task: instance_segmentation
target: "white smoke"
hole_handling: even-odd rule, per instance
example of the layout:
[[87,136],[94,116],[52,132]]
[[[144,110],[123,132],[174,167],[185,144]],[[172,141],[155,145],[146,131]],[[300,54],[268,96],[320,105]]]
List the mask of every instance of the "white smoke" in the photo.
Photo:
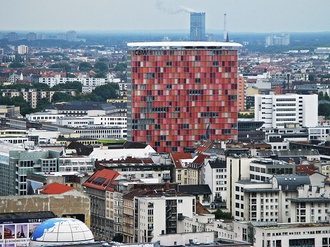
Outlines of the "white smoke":
[[173,6],[168,3],[168,1],[162,0],[157,0],[156,3],[157,8],[162,11],[171,14],[176,14],[182,12],[189,12],[187,13],[195,12],[197,12],[192,9],[184,6]]

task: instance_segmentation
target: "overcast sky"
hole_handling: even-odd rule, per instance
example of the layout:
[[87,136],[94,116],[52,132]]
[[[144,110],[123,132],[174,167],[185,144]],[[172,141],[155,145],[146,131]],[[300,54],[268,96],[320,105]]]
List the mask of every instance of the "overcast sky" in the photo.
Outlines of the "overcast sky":
[[58,31],[79,30],[135,31],[144,30],[189,30],[189,11],[206,12],[206,29],[221,32],[224,28],[224,13],[227,17],[227,31],[232,32],[309,32],[330,31],[330,0],[1,0],[0,11],[0,30],[54,30]]

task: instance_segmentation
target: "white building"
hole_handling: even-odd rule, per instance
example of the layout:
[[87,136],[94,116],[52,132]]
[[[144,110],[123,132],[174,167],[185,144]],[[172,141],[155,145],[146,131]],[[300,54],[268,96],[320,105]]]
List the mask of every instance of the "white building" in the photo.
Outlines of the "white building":
[[202,171],[201,180],[202,184],[208,184],[212,192],[212,198],[220,204],[221,203],[225,204],[226,203],[227,195],[227,168],[226,161],[224,160],[216,159],[212,158],[210,159],[206,159],[205,164],[202,169]]
[[238,239],[249,239],[249,242],[253,242],[251,246],[255,247],[259,247],[263,246],[266,247],[289,246],[310,246],[329,247],[330,245],[329,233],[330,233],[329,227],[329,223],[310,224],[306,223],[287,223],[265,222],[234,222],[234,230],[237,235]]
[[139,242],[150,242],[153,238],[163,234],[173,234],[178,233],[178,221],[185,216],[192,218],[194,213],[196,213],[196,205],[195,196],[174,194],[159,193],[146,196],[135,196],[135,216],[134,220],[135,226],[135,239]]
[[94,87],[105,85],[106,83],[106,78],[100,78],[88,77],[84,75],[78,77],[73,78],[67,77],[62,77],[58,74],[53,77],[40,77],[39,79],[39,83],[43,83],[46,84],[50,87],[52,87],[59,84],[63,84],[67,82],[72,82],[77,81],[81,83],[83,87],[83,92],[90,92],[96,88]]
[[284,128],[288,124],[295,124],[301,127],[314,127],[318,126],[318,95],[308,95],[288,94],[283,95],[255,95],[255,121],[263,121],[265,122],[262,128]]
[[28,46],[23,45],[19,45],[17,49],[18,53],[18,54],[23,55],[28,53]]

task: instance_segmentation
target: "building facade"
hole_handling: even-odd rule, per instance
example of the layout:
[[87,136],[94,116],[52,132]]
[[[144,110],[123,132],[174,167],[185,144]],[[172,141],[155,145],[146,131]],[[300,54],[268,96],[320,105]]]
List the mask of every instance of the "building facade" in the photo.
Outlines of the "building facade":
[[213,42],[151,42],[149,43],[129,43],[128,60],[128,140],[147,143],[155,148],[159,152],[183,152],[184,147],[188,147],[203,139],[225,140],[237,138],[237,84],[238,76],[237,69],[238,53],[237,48],[242,45],[235,43]]
[[205,12],[191,12],[190,15],[190,40],[193,41],[204,41],[206,40],[205,29]]
[[265,122],[262,128],[285,128],[289,124],[293,124],[300,127],[314,127],[318,126],[318,95],[314,94],[315,95],[282,94],[284,95],[255,95],[255,120]]

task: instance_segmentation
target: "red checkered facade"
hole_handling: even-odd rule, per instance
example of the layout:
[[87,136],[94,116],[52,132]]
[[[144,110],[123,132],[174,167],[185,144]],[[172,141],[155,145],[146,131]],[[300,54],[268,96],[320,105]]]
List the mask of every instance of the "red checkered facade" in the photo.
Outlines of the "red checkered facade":
[[128,51],[128,140],[148,143],[159,152],[182,152],[185,147],[190,147],[202,139],[219,140],[237,139],[237,101],[238,57],[237,50],[229,47],[200,47],[196,48],[188,47],[163,48],[155,47],[145,47],[141,49],[134,48]]

